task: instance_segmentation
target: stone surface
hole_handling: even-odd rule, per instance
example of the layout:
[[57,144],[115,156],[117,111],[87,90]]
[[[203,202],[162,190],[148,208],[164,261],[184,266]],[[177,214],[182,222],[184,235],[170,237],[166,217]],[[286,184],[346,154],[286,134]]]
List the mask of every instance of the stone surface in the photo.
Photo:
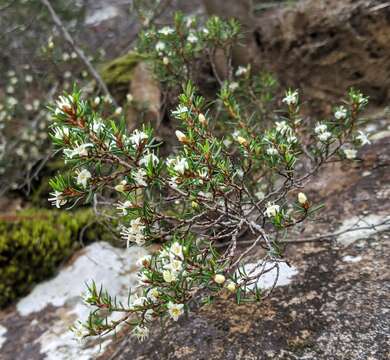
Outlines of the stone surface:
[[390,31],[390,7],[388,2],[381,0],[300,0],[282,7],[264,12],[259,16],[254,34],[258,48],[257,58],[259,63],[268,67],[276,73],[283,84],[303,89],[305,98],[317,99],[309,104],[312,108],[318,107],[331,109],[328,104],[330,99],[339,99],[349,87],[354,86],[370,96],[371,102],[386,103],[390,95],[388,91],[389,87]]
[[73,257],[55,278],[37,285],[29,295],[19,301],[15,306],[0,314],[0,359],[5,360],[20,360],[41,359],[56,360],[93,359],[113,340],[110,336],[98,341],[94,340],[83,343],[78,342],[68,328],[78,319],[87,319],[89,310],[82,302],[80,295],[86,288],[85,283],[94,280],[99,287],[100,283],[111,293],[119,296],[119,300],[126,301],[129,288],[137,284],[135,262],[146,253],[143,249],[135,247],[126,250],[114,248],[107,243],[99,242],[87,247]]

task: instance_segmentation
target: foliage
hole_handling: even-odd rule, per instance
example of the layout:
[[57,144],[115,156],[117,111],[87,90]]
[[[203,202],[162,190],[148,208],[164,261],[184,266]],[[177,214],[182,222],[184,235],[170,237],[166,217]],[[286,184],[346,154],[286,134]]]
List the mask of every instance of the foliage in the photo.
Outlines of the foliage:
[[95,241],[101,230],[91,227],[94,221],[94,216],[92,212],[87,210],[80,210],[76,212],[67,213],[50,210],[39,210],[31,209],[19,213],[14,216],[0,217],[0,307],[4,307],[19,297],[24,295],[37,283],[53,275],[60,264],[70,256],[80,245],[78,240],[80,234],[85,241]]
[[[311,218],[321,206],[310,200],[301,190],[322,165],[330,162],[356,158],[356,146],[370,142],[364,134],[358,131],[359,114],[368,102],[360,92],[352,89],[330,118],[314,124],[302,115],[299,91],[288,90],[277,111],[271,111],[272,95],[269,89],[273,84],[269,77],[253,73],[249,66],[233,69],[228,50],[239,36],[237,24],[233,21],[226,22],[212,17],[203,30],[193,30],[193,20],[187,22],[180,14],[175,17],[175,27],[165,27],[142,35],[141,39],[161,81],[171,89],[182,84],[182,93],[171,116],[180,124],[175,133],[180,145],[166,160],[159,156],[160,143],[153,137],[152,127],[146,125],[129,133],[124,120],[115,121],[99,112],[91,100],[85,100],[77,89],[60,97],[52,109],[53,119],[52,138],[57,149],[62,151],[65,161],[73,170],[67,175],[60,174],[50,182],[54,191],[50,199],[56,207],[92,201],[98,193],[115,200],[122,228],[121,234],[126,244],[148,245],[157,241],[162,243],[161,250],[140,260],[139,286],[132,291],[126,304],[91,283],[85,300],[92,308],[88,321],[74,329],[82,337],[106,334],[124,323],[131,324],[133,333],[140,339],[147,337],[152,319],[177,319],[188,309],[191,301],[200,296],[208,301],[223,291],[230,291],[240,303],[261,299],[268,294],[256,284],[261,277],[285,261],[279,242],[297,225]],[[226,80],[218,79],[219,86],[213,102],[200,95],[192,80],[193,70],[187,63],[189,58],[195,61],[213,48],[227,51],[228,76]],[[251,244],[242,250],[237,244],[244,233]],[[255,255],[257,264],[248,271],[245,263]],[[216,249],[222,241],[226,245],[221,252]],[[119,320],[113,313],[124,314]]]

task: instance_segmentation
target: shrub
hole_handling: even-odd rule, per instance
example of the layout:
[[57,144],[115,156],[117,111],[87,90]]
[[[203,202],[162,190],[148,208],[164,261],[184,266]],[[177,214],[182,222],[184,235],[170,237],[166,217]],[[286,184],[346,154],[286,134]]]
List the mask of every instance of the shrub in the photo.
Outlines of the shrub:
[[[0,307],[4,307],[19,297],[26,294],[37,283],[53,275],[60,264],[65,260],[79,247],[78,236],[82,229],[95,220],[92,211],[80,210],[73,213],[63,213],[51,210],[29,210],[21,212],[14,216],[0,217]],[[95,240],[96,231],[89,227],[83,235],[86,240]]]
[[[164,159],[159,154],[160,143],[153,136],[153,129],[146,125],[129,133],[124,121],[104,120],[105,116],[76,90],[59,98],[52,110],[53,115],[52,140],[71,169],[67,175],[59,175],[50,182],[54,191],[50,199],[56,207],[93,200],[96,194],[104,194],[116,204],[124,242],[145,246],[157,241],[162,243],[161,250],[140,260],[139,286],[130,292],[128,303],[121,303],[113,296],[91,284],[84,300],[93,308],[87,321],[76,326],[74,330],[82,337],[104,335],[124,323],[131,325],[133,333],[140,339],[147,337],[152,320],[176,320],[188,309],[191,301],[200,295],[207,303],[224,290],[234,294],[238,303],[260,300],[268,294],[257,286],[259,278],[273,269],[279,270],[280,263],[285,261],[280,243],[295,226],[309,219],[322,207],[303,194],[302,189],[324,163],[356,159],[356,147],[369,142],[365,134],[358,130],[359,114],[367,104],[367,99],[359,92],[352,89],[330,117],[325,120],[313,123],[302,115],[300,93],[296,90],[288,90],[276,111],[271,110],[267,79],[255,74],[249,66],[233,69],[231,62],[231,48],[238,37],[238,26],[235,21],[224,22],[217,18],[209,19],[204,29],[194,28],[194,23],[177,14],[174,25],[142,34],[143,49],[154,63],[157,76],[171,89],[181,85],[182,93],[170,115],[179,125],[175,133],[179,144],[172,155]],[[218,79],[219,86],[213,101],[207,101],[193,84],[191,61],[198,61],[206,54],[215,53],[217,49],[225,51],[228,70],[227,80]],[[256,266],[247,271],[244,265],[253,255],[258,257]],[[242,250],[237,244],[244,233],[248,246]],[[121,313],[122,318],[112,317],[112,313]],[[226,247],[218,252],[221,241]]]

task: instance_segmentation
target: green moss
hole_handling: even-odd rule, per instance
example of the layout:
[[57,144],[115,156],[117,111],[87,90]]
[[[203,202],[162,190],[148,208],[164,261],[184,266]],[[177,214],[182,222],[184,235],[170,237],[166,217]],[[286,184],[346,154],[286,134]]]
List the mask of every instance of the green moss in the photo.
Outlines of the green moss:
[[101,239],[99,226],[87,226],[94,222],[94,214],[88,210],[81,210],[73,212],[69,212],[50,210],[31,210],[21,212],[14,216],[0,218],[0,308],[7,305],[19,297],[26,294],[35,284],[53,275],[60,264],[70,256],[80,246],[79,235],[83,230],[83,239],[88,242],[97,238]]
[[106,84],[110,87],[116,87],[116,88],[125,86],[127,89],[132,78],[132,71],[135,67],[140,61],[145,60],[145,56],[134,52],[131,52],[113,60],[108,63],[101,66],[100,72],[102,77]]

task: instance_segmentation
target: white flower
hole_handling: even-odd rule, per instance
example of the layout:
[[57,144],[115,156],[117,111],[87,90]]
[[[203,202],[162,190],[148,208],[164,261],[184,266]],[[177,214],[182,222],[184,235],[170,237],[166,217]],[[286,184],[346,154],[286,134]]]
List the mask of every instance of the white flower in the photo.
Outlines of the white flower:
[[337,120],[345,119],[347,116],[347,110],[344,106],[340,106],[335,112],[334,115]]
[[33,79],[32,75],[26,75],[25,80],[27,83],[31,83],[33,80]]
[[132,331],[133,333],[137,338],[138,340],[143,341],[149,336],[149,329],[145,326],[139,325],[135,327],[134,328]]
[[81,157],[88,156],[88,152],[87,148],[93,146],[93,144],[89,143],[85,143],[83,144],[78,145],[73,149],[65,149],[63,150],[64,154],[66,157],[71,159],[72,158],[75,156]]
[[96,106],[100,104],[101,100],[101,98],[97,96],[96,98],[95,96],[94,102],[95,107]]
[[55,110],[55,114],[57,115],[63,113],[72,109],[72,104],[74,100],[73,100],[72,96],[68,95],[70,96],[59,96],[58,101],[57,99],[56,104],[57,108]]
[[357,152],[357,150],[353,149],[346,149],[342,150],[344,151],[346,158],[351,160],[356,158]]
[[92,124],[92,131],[97,134],[104,130],[105,126],[103,122],[99,119],[95,119]]
[[235,74],[236,76],[240,76],[246,74],[248,72],[248,68],[247,67],[239,66],[236,71]]
[[179,186],[178,179],[177,177],[172,177],[168,183],[169,186],[174,189],[178,189],[178,184]]
[[165,269],[169,270],[170,271],[174,274],[175,274],[181,271],[183,267],[183,265],[182,261],[173,259],[166,265],[165,264]]
[[134,295],[134,296],[130,298],[130,304],[131,308],[143,307],[147,302],[147,298],[142,296],[140,297],[139,297],[136,295]]
[[292,105],[296,105],[298,102],[298,92],[297,90],[293,91],[292,90],[288,90],[286,93],[286,95],[283,99],[282,102],[286,103],[288,106]]
[[163,63],[164,65],[168,65],[169,63],[169,58],[165,56],[163,58]]
[[118,202],[118,204],[116,208],[117,210],[121,210],[123,216],[127,215],[127,209],[131,208],[133,206],[132,202],[127,200],[128,201],[122,202]]
[[66,52],[65,51],[62,55],[62,60],[66,62],[67,61],[70,59],[70,55]]
[[160,296],[160,293],[157,288],[151,288],[147,293],[147,298],[153,302],[155,302],[157,301],[159,296]]
[[287,121],[282,121],[280,122],[276,122],[276,131],[282,134],[283,135],[289,133],[293,132],[292,131],[291,127],[285,122]]
[[154,311],[153,309],[149,309],[145,311],[144,314],[144,319],[147,321],[151,321],[153,318]]
[[10,83],[13,85],[16,85],[18,82],[18,78],[17,77],[13,77],[10,79]]
[[316,134],[320,134],[326,131],[327,131],[327,125],[322,123],[317,123],[315,128],[314,131]]
[[90,172],[86,169],[82,169],[84,170],[79,171],[76,179],[77,184],[79,184],[83,186],[84,188],[86,187],[89,180],[92,176]]
[[168,270],[164,270],[162,274],[163,276],[164,281],[168,283],[170,283],[176,280],[176,278],[175,274]]
[[126,95],[126,98],[127,102],[131,103],[133,100],[133,95],[129,93]]
[[6,92],[9,94],[13,94],[15,92],[15,88],[11,85],[9,85],[8,87],[7,85]]
[[187,40],[191,43],[196,43],[198,41],[198,37],[193,33],[191,32],[187,38]]
[[361,131],[358,131],[359,135],[355,137],[357,138],[355,139],[358,139],[361,143],[362,147],[363,146],[367,144],[371,144],[371,142],[368,138],[366,134]]
[[173,168],[174,168],[175,171],[183,175],[185,172],[189,167],[187,160],[184,158],[178,158]]
[[57,139],[61,140],[65,137],[68,137],[69,135],[69,130],[68,128],[64,128],[56,127],[53,129],[54,133],[53,136]]
[[298,140],[296,136],[292,135],[290,136],[289,136],[286,138],[287,142],[292,143],[297,142]]
[[181,245],[177,242],[175,242],[171,245],[170,250],[170,254],[173,254],[174,257],[179,257],[177,258],[183,259],[183,250],[182,245]]
[[276,216],[276,215],[279,211],[280,210],[280,206],[279,205],[268,202],[266,206],[266,208],[265,213],[267,217],[272,217]]
[[127,245],[129,248],[130,243],[133,242],[140,246],[144,244],[145,242],[145,236],[143,233],[145,226],[142,222],[142,218],[137,218],[130,221],[130,226],[126,228],[127,227],[123,227],[121,233],[123,239],[127,241]]
[[149,164],[156,165],[159,163],[159,159],[154,153],[150,152],[143,156],[139,162],[142,165],[148,166]]
[[319,134],[318,135],[318,139],[323,142],[325,142],[331,138],[332,136],[332,134],[330,132],[326,131],[324,132],[323,132]]
[[123,110],[122,107],[117,107],[115,110],[114,114],[116,115],[120,115],[121,114]]
[[307,198],[305,194],[301,192],[299,192],[298,195],[298,202],[303,205],[307,203]]
[[168,26],[166,26],[162,28],[157,32],[164,35],[169,35],[173,33],[174,33],[174,29]]
[[273,146],[271,146],[267,148],[266,153],[271,156],[276,155],[278,155],[278,150]]
[[142,186],[147,186],[146,177],[146,172],[144,169],[140,168],[133,174],[133,179],[137,185]]
[[53,196],[52,197],[48,199],[52,204],[52,205],[57,207],[58,208],[59,208],[67,203],[67,200],[63,198],[63,193],[58,191],[55,191],[52,193],[49,194]]
[[143,141],[143,140],[148,139],[148,135],[142,131],[139,131],[137,128],[132,134],[130,137],[130,140],[132,144],[138,147]]
[[180,116],[180,115],[188,112],[188,108],[185,106],[181,104],[179,104],[175,111],[172,111],[172,114],[176,116]]
[[223,284],[225,281],[226,280],[224,275],[220,274],[216,274],[214,277],[214,281],[218,284]]
[[157,43],[155,47],[156,51],[160,52],[164,50],[166,46],[164,42],[161,41],[157,42]]
[[174,321],[177,321],[178,319],[184,312],[183,307],[184,309],[184,304],[177,304],[170,302],[168,304],[168,312],[171,317]]
[[233,83],[230,83],[228,87],[230,91],[232,91],[236,90],[239,86],[240,85],[236,82],[231,82]]

